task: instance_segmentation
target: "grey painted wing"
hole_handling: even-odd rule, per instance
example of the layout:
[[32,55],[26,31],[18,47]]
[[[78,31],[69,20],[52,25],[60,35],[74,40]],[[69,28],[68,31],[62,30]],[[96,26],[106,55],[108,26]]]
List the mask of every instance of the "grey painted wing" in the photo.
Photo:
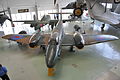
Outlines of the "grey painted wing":
[[110,35],[83,35],[84,41],[85,41],[85,45],[90,45],[104,42],[111,41],[119,39],[120,38]]

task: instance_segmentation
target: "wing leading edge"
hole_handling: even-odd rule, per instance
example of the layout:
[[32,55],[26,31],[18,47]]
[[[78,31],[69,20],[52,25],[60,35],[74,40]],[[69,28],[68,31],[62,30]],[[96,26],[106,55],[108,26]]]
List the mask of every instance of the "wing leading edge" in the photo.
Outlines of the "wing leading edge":
[[118,37],[110,35],[83,35],[84,41],[85,41],[85,45],[90,45],[99,43],[111,41],[119,39]]
[[[22,34],[10,34],[8,35],[2,36],[3,39],[5,39],[9,40],[14,41],[25,44],[29,44],[31,39],[32,35]],[[47,45],[50,37],[50,34],[44,34],[39,37],[41,37],[38,44],[41,45]]]
[[[118,37],[110,35],[83,35],[84,43],[84,45],[90,45],[100,43],[111,41],[119,39]],[[67,34],[67,36],[66,34],[62,44],[64,46],[69,46],[74,45],[75,47],[75,43],[73,35],[71,35]]]
[[3,39],[6,39],[18,42],[25,44],[29,44],[29,40],[31,37],[31,35],[19,34],[10,34],[8,35],[2,36]]

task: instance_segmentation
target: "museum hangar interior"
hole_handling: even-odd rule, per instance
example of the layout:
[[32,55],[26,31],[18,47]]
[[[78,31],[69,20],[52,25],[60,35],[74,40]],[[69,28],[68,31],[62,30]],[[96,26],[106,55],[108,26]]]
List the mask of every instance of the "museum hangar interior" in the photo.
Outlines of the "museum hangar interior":
[[72,79],[81,80],[120,80],[120,44],[119,40],[120,36],[120,0],[105,0],[107,1],[101,0],[0,0],[0,64],[6,67],[8,71],[7,73],[11,80],[69,80],[74,80]]

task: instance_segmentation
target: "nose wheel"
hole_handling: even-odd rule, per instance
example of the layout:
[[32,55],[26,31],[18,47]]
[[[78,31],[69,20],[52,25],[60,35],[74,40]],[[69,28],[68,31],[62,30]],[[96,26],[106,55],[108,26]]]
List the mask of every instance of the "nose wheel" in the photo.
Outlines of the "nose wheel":
[[77,16],[79,19],[83,13],[83,10],[80,8],[75,8],[73,11],[74,16]]
[[55,75],[54,71],[56,70],[53,68],[48,68],[48,76],[54,76]]

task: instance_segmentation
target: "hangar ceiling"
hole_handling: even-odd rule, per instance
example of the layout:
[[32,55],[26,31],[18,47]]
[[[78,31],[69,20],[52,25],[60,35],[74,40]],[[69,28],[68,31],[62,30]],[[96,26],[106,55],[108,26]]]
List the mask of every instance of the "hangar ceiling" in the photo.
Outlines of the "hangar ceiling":
[[[54,2],[54,0],[0,0],[0,10],[3,10],[3,8],[6,9],[8,7],[10,7],[13,13],[14,12],[15,12],[16,9],[26,8],[30,8],[32,12],[32,7],[33,9],[36,3],[39,8],[37,9],[42,10],[55,9]],[[69,2],[72,2],[76,0],[58,0],[57,2],[59,3],[60,7],[66,6]]]

